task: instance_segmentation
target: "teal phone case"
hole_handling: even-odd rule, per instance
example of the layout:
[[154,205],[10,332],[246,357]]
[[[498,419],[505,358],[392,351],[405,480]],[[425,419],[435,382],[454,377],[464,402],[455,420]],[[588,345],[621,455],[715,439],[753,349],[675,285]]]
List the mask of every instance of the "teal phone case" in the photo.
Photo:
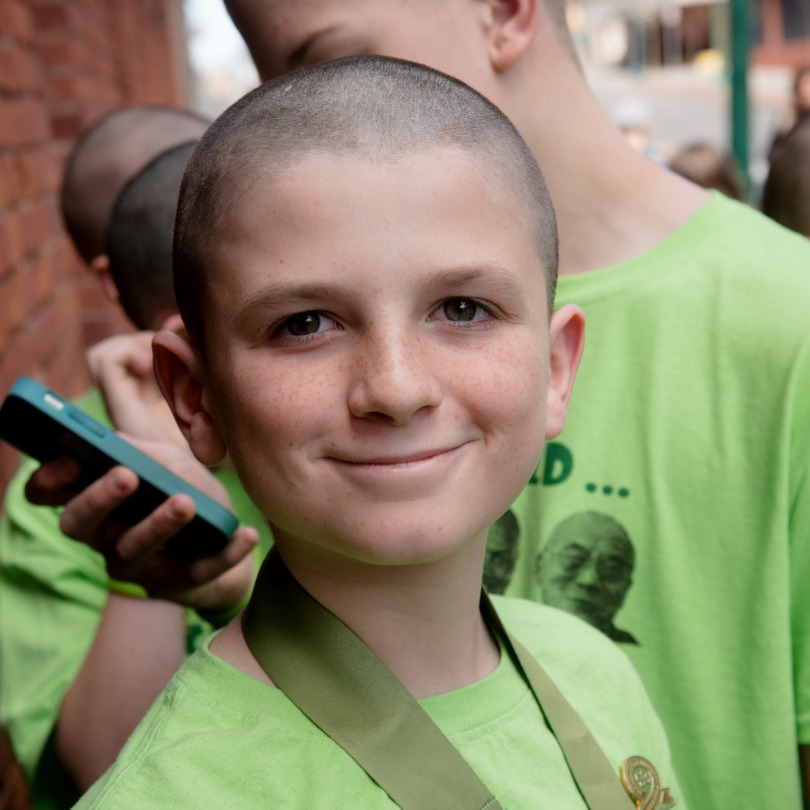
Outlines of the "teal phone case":
[[198,557],[214,553],[225,546],[238,525],[238,518],[224,507],[116,434],[70,402],[37,381],[22,376],[16,381],[0,408],[0,437],[24,453],[42,462],[65,456],[73,457],[81,466],[82,474],[79,486],[84,487],[115,466],[122,465],[132,469],[140,478],[140,485],[134,494],[115,511],[116,516],[129,525],[134,525],[144,518],[172,494],[183,493],[195,500],[196,517],[166,544],[166,549],[179,556]]

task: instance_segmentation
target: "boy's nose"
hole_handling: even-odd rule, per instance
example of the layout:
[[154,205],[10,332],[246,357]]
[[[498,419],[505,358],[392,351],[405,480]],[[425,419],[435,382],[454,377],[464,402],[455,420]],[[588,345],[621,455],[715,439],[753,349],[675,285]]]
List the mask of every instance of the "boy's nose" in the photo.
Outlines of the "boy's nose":
[[420,347],[417,341],[389,340],[371,340],[360,347],[356,356],[349,395],[349,409],[354,416],[367,419],[378,419],[395,424],[405,424],[420,410],[437,406],[442,398],[442,386],[432,370],[425,354],[426,347]]

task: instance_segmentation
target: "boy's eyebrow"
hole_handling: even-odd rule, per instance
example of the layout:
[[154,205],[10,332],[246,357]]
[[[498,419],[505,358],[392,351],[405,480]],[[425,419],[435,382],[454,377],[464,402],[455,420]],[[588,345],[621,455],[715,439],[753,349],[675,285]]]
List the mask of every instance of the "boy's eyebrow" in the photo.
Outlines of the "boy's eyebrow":
[[462,287],[472,284],[485,282],[488,288],[508,293],[522,287],[521,279],[504,267],[493,263],[482,263],[475,266],[462,266],[454,268],[450,268],[437,272],[431,279],[430,286],[441,289],[446,288]]
[[[237,314],[237,318],[241,318],[253,312],[315,302],[331,301],[355,294],[354,289],[339,282],[317,282],[271,283],[249,297]],[[513,294],[521,289],[522,285],[521,279],[504,267],[494,264],[483,264],[474,267],[466,266],[447,268],[430,275],[425,288],[441,291],[455,290],[474,284],[486,283],[487,289],[507,294]]]
[[309,282],[288,284],[269,284],[250,297],[236,316],[241,318],[253,311],[269,309],[314,301],[332,300],[346,291],[345,286],[337,283]]

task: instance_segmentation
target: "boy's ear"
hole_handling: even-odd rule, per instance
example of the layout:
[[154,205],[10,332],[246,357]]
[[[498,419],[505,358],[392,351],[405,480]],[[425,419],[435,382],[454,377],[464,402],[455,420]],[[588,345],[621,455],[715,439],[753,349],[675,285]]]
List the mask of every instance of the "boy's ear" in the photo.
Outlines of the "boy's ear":
[[109,257],[105,254],[99,254],[90,261],[89,266],[92,271],[95,275],[104,293],[109,300],[114,303],[118,303],[120,299],[119,292],[110,272],[110,268]]
[[542,13],[542,0],[485,0],[488,6],[487,21],[487,32],[490,63],[497,73],[504,72],[521,57],[531,43],[535,30],[538,14]]
[[547,392],[547,406],[546,439],[552,439],[560,433],[565,423],[567,407],[570,399],[577,370],[584,346],[584,334],[585,318],[581,309],[573,305],[565,305],[553,313],[550,325],[550,368]]
[[164,330],[174,332],[188,341],[188,335],[181,316],[177,311],[171,311],[160,315],[156,324],[155,332],[164,331]]
[[160,389],[170,408],[179,427],[196,458],[205,466],[214,466],[222,461],[226,453],[226,447],[218,427],[212,415],[197,355],[186,338],[174,331],[161,331],[156,334],[153,340],[154,371]]

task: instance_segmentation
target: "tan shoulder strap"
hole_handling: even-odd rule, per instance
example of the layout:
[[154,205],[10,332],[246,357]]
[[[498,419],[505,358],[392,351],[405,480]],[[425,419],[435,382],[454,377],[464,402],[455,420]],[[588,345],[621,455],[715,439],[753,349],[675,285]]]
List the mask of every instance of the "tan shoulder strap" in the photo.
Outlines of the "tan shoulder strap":
[[[457,750],[395,676],[355,633],[313,598],[294,580],[275,551],[266,558],[242,621],[244,635],[251,652],[270,678],[311,720],[345,750],[400,807],[410,810],[439,807],[449,810],[501,810],[499,803]],[[617,774],[611,776],[617,792],[608,799],[604,774],[611,767],[582,723],[530,654],[507,637],[488,599],[482,599],[485,615],[527,677],[544,712],[546,700],[556,705],[548,722],[556,735],[570,739],[571,752],[564,752],[591,810],[627,810],[632,804],[619,785]],[[540,679],[541,698],[532,679]],[[585,793],[585,789],[596,798],[595,804]],[[576,722],[568,732],[572,713]],[[560,711],[558,695],[565,707]]]

